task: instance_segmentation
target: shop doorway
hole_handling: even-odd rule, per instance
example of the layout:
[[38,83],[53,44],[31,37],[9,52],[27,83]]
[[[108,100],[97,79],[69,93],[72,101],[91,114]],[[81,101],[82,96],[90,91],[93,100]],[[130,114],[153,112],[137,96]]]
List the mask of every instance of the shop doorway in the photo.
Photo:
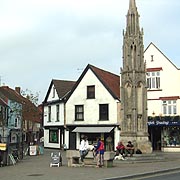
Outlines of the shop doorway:
[[150,140],[152,143],[153,152],[154,151],[161,150],[161,127],[154,126],[150,126],[152,127],[149,127]]
[[69,137],[69,149],[71,150],[75,150],[76,148],[76,133],[74,133],[70,132]]

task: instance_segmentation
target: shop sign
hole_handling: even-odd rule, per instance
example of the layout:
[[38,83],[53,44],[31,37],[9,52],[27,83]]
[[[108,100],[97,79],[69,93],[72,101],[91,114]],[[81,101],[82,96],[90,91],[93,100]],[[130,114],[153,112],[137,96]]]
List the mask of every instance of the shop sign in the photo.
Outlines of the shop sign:
[[148,123],[148,126],[173,126],[177,125],[180,126],[180,122],[172,121],[148,121],[147,125]]

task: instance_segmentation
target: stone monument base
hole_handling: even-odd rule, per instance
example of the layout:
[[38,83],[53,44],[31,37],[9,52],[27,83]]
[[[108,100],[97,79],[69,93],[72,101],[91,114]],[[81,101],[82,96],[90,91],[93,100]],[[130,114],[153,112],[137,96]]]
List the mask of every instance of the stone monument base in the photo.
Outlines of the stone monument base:
[[120,141],[122,141],[125,146],[128,142],[129,141],[131,141],[133,144],[135,149],[135,153],[137,149],[140,149],[142,153],[152,153],[152,146],[151,142],[150,142],[148,137],[148,133],[144,134],[146,133],[143,134],[143,133],[140,134],[132,132],[132,133],[129,132],[125,133],[126,132],[122,133],[121,132]]

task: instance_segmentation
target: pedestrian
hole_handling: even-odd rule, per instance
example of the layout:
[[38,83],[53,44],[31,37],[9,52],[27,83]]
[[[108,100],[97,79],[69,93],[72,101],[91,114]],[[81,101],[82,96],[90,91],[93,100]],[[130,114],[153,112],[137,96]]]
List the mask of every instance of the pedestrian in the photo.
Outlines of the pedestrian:
[[114,156],[118,156],[120,153],[124,158],[125,151],[125,147],[122,141],[118,142],[118,145],[116,147],[116,155]]
[[128,141],[128,143],[125,148],[125,155],[126,157],[129,153],[131,158],[132,157],[134,153],[134,146],[131,141]]
[[112,137],[109,135],[106,139],[106,151],[112,151],[113,150],[112,145]]
[[84,163],[84,159],[85,157],[88,153],[88,148],[89,144],[88,141],[87,136],[82,135],[81,137],[81,141],[79,149],[80,155],[80,159],[82,163]]
[[102,167],[104,164],[104,142],[100,139],[102,138],[97,138],[97,145],[95,147],[96,156],[96,160],[97,162],[96,167]]

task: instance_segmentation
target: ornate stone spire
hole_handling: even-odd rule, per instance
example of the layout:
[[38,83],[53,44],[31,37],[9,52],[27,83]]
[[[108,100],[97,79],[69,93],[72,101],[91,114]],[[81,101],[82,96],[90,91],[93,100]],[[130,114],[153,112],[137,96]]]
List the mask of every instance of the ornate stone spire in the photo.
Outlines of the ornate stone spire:
[[127,22],[126,33],[129,35],[136,35],[138,34],[140,30],[139,23],[139,16],[136,5],[135,0],[130,0],[129,5],[129,9],[127,15]]
[[125,33],[122,35],[124,36],[123,41],[123,67],[121,70],[121,118],[121,133],[120,138],[121,136],[122,141],[126,142],[130,140],[134,142],[136,148],[141,149],[143,153],[148,153],[152,151],[152,147],[149,141],[148,137],[147,116],[147,100],[146,77],[146,69],[144,59],[143,31],[140,31],[139,20],[139,16],[136,5],[135,0],[129,0],[129,9],[127,15],[127,24]]

